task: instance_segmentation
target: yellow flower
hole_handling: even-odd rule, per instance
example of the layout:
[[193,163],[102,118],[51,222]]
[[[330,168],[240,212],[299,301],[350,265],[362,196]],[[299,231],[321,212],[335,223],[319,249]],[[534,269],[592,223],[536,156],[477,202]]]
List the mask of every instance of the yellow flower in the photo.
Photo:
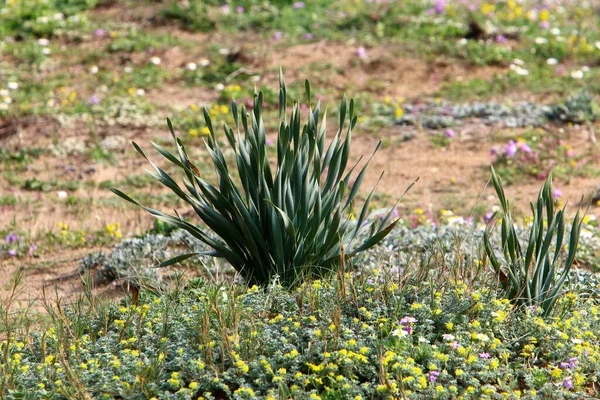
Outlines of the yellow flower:
[[188,133],[192,136],[195,137],[198,135],[198,130],[196,129],[189,129]]
[[486,15],[491,13],[495,11],[495,6],[492,4],[486,2],[481,5],[481,12]]
[[404,110],[402,108],[398,107],[395,110],[394,114],[396,118],[401,118],[404,114]]
[[202,136],[206,136],[210,135],[210,131],[208,127],[203,127],[202,129],[201,127],[200,133]]

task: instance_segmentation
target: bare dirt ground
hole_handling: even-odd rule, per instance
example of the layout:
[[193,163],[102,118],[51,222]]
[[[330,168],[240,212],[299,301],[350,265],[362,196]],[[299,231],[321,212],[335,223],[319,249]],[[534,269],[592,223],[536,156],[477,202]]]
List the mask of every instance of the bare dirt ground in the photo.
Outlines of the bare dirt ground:
[[[492,188],[488,186],[492,128],[483,125],[455,129],[457,135],[448,148],[433,147],[430,138],[431,132],[418,132],[413,140],[402,142],[395,140],[408,128],[394,127],[362,129],[359,124],[353,143],[355,161],[361,153],[367,156],[379,140],[390,139],[392,144],[380,150],[373,160],[368,178],[362,186],[365,191],[369,190],[382,169],[386,171],[378,191],[390,196],[384,203],[398,197],[415,178],[421,178],[402,202],[402,211],[406,216],[416,207],[436,209],[451,208],[465,215],[478,205],[490,209],[496,203]],[[342,43],[321,42],[288,47],[272,46],[257,37],[251,44],[246,40],[234,44],[252,58],[249,68],[261,75],[260,84],[275,87],[279,65],[284,68],[287,82],[300,85],[305,77],[311,77],[313,87],[328,87],[351,94],[368,92],[373,98],[398,97],[416,100],[433,95],[447,82],[468,77],[492,78],[503,67],[475,67],[448,60],[426,61],[404,51],[401,46],[370,49],[367,63],[354,64],[354,46]],[[0,196],[14,194],[19,200],[18,205],[0,207],[0,228],[7,230],[9,226],[24,227],[33,237],[56,229],[57,222],[67,223],[76,229],[101,230],[109,223],[120,222],[124,233],[140,234],[151,226],[152,219],[144,212],[124,204],[99,183],[107,181],[120,182],[129,176],[142,174],[145,161],[131,150],[129,140],[135,140],[149,148],[149,140],[165,140],[169,135],[165,125],[164,129],[150,128],[109,129],[100,133],[102,137],[120,136],[125,139],[126,147],[113,150],[116,163],[94,162],[82,156],[66,157],[45,153],[22,173],[27,178],[88,182],[69,194],[80,199],[80,205],[72,207],[57,200],[57,190],[33,192],[4,183],[0,190]],[[0,299],[5,298],[16,272],[22,269],[25,279],[23,301],[42,300],[44,290],[57,285],[59,295],[69,298],[81,293],[80,277],[57,279],[74,272],[82,256],[96,249],[83,246],[79,248],[41,249],[39,257],[0,261]],[[41,118],[28,124],[15,121],[10,134],[0,138],[0,148],[48,147],[71,137],[90,142],[89,133],[83,124],[72,127],[63,127],[54,120]],[[166,117],[168,107],[184,108],[192,104],[208,104],[216,98],[215,93],[202,88],[166,84],[164,88],[148,90],[146,97]],[[177,68],[195,56],[200,57],[208,35],[185,32],[172,27],[158,27],[154,31],[198,41],[199,47],[193,57],[176,48],[159,54],[169,68]],[[596,179],[574,177],[567,182],[558,182],[565,201],[577,206],[581,195],[589,196],[598,184]],[[523,211],[537,195],[541,182],[531,179],[505,189],[508,195]],[[117,8],[97,10],[96,18],[108,18],[145,23],[153,13],[141,10],[125,11]],[[572,129],[565,132],[565,137],[576,149],[589,147],[585,130]],[[158,186],[150,185],[142,190],[153,195],[166,192]],[[119,290],[111,286],[97,289],[111,294]],[[310,73],[317,65],[320,72],[316,77]],[[598,208],[589,211],[600,217]],[[208,38],[213,41],[220,39],[217,35]]]

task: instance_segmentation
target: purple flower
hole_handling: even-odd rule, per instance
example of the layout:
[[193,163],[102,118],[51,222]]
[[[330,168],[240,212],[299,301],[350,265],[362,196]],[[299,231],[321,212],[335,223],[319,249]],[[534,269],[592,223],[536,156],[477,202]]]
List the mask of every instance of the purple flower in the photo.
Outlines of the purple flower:
[[9,244],[12,243],[16,242],[18,240],[18,236],[14,233],[9,233],[5,238],[5,243]]
[[35,245],[31,245],[28,251],[28,254],[29,256],[33,256],[33,252],[34,253],[36,249],[37,251],[37,246]]
[[11,250],[8,250],[8,254],[11,256],[15,256],[17,255],[17,251],[13,249],[9,249]]
[[417,322],[417,319],[413,317],[409,316],[405,316],[400,320],[400,324],[404,325],[405,324],[409,323],[413,323]]
[[355,52],[358,57],[361,58],[365,58],[367,57],[367,53],[365,48],[363,47],[358,47]]
[[90,104],[95,105],[99,104],[100,102],[100,97],[99,99],[96,95],[92,95],[89,100]]
[[434,12],[438,14],[443,14],[445,11],[447,4],[446,5],[446,0],[436,0],[436,1],[433,8]]
[[483,352],[478,354],[480,358],[484,359],[488,359],[492,357],[491,356],[490,354],[486,352]]
[[559,189],[554,189],[553,194],[553,198],[555,199],[560,198],[563,194],[563,192]]
[[283,33],[279,31],[277,31],[273,33],[273,40],[277,41],[281,40],[281,39],[283,35]]
[[293,3],[292,8],[295,9],[301,9],[305,7],[305,3],[300,1],[298,2]]
[[98,29],[96,29],[94,33],[94,36],[101,38],[105,36],[106,35],[106,31],[104,29],[100,28]]
[[456,137],[455,136],[455,132],[451,129],[447,129],[445,132],[445,137],[450,138]]
[[499,146],[493,146],[490,150],[490,154],[491,156],[495,156],[500,150]]
[[488,223],[490,221],[494,214],[494,212],[489,212],[485,214],[483,218],[485,223]]
[[532,153],[532,149],[531,148],[527,143],[521,143],[520,148],[520,150],[526,153]]
[[428,377],[428,381],[431,382],[435,382],[440,374],[438,371],[430,371]]
[[512,140],[505,146],[504,151],[504,152],[507,157],[513,157],[517,153],[518,149],[517,143],[513,140]]
[[314,35],[313,37],[313,34],[310,33],[306,33],[303,35],[304,39],[309,40],[313,39]]
[[577,364],[578,358],[576,357],[571,357],[569,360],[569,367],[571,368],[575,368],[576,366],[576,362]]
[[460,346],[459,342],[457,341],[453,341],[452,344],[452,348],[455,349],[459,348]]
[[236,9],[237,12],[240,13],[244,13],[245,10],[244,7],[240,6],[239,5]]
[[570,377],[566,377],[563,381],[563,386],[568,389],[570,389],[574,387],[573,383]]
[[495,41],[498,43],[507,43],[508,41],[505,36],[501,35],[497,35],[499,36],[496,36]]
[[275,142],[273,139],[267,139],[266,141],[266,145],[269,146],[273,146]]

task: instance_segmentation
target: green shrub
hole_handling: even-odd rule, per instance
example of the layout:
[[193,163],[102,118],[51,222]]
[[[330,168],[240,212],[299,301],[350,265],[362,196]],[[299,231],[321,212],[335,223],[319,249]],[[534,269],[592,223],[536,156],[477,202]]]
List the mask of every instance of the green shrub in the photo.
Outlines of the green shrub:
[[513,221],[510,204],[506,198],[501,183],[492,166],[492,180],[502,208],[501,221],[501,242],[503,258],[498,258],[491,244],[489,227],[484,234],[485,251],[496,274],[508,298],[518,305],[539,306],[546,317],[552,312],[555,302],[563,293],[563,287],[573,263],[578,245],[582,221],[577,212],[572,223],[566,258],[562,257],[565,234],[565,208],[555,213],[551,177],[549,176],[539,193],[536,204],[531,203],[533,218],[525,253],[521,246],[520,239]]
[[[263,93],[255,93],[252,110],[248,115],[244,105],[241,110],[241,119],[236,102],[231,102],[236,131],[224,124],[225,137],[233,149],[239,182],[232,179],[229,165],[218,143],[208,110],[203,110],[209,133],[207,148],[214,165],[218,181],[218,188],[201,177],[199,171],[190,160],[182,141],[176,137],[170,120],[168,124],[176,144],[179,158],[157,144],[152,144],[160,153],[184,172],[186,192],[162,169],[150,161],[156,172],[153,176],[192,206],[201,219],[217,236],[210,235],[202,228],[186,221],[178,215],[173,216],[142,206],[155,217],[187,231],[213,249],[205,254],[226,259],[250,284],[266,284],[276,275],[285,285],[293,285],[308,276],[323,276],[332,271],[342,257],[349,258],[375,245],[391,231],[398,221],[391,222],[393,209],[380,219],[369,218],[368,212],[373,190],[369,195],[355,221],[351,219],[351,208],[367,170],[369,162],[364,165],[353,182],[353,174],[360,160],[347,171],[352,131],[357,121],[354,111],[354,101],[343,99],[340,106],[339,129],[329,146],[325,147],[326,133],[326,115],[319,126],[320,102],[309,110],[308,123],[301,127],[300,105],[295,102],[288,124],[286,89],[281,73],[279,100],[279,128],[275,171],[271,170],[267,150],[265,128],[262,118]],[[162,264],[166,266],[200,253],[192,253],[177,257]],[[134,204],[141,205],[119,190],[111,189],[118,195]],[[305,89],[310,105],[310,84],[306,81]],[[347,117],[349,121],[346,136],[342,135]],[[136,150],[147,158],[141,148],[134,143]],[[366,226],[370,227],[369,234],[363,236]]]

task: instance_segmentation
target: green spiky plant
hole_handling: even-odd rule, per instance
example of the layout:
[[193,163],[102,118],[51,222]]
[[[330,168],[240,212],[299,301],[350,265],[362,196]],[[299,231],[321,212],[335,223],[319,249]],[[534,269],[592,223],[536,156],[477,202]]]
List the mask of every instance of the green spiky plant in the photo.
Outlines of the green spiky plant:
[[531,203],[533,222],[530,230],[526,249],[521,248],[520,239],[514,224],[510,204],[506,197],[500,180],[492,166],[492,181],[502,209],[501,216],[501,244],[503,257],[497,257],[491,242],[490,229],[494,216],[484,234],[485,251],[507,297],[517,305],[538,306],[543,309],[543,315],[548,317],[552,312],[556,301],[563,293],[563,287],[574,262],[580,234],[582,220],[578,209],[571,226],[566,257],[562,257],[566,230],[565,207],[555,213],[551,173],[541,189],[535,204]]
[[[142,205],[117,189],[111,189],[119,196],[142,207],[157,218],[187,231],[213,249],[203,254],[224,258],[251,284],[266,284],[276,275],[284,285],[293,285],[308,277],[321,277],[333,271],[343,258],[349,258],[377,244],[394,228],[398,220],[392,220],[394,207],[382,218],[369,218],[369,208],[374,188],[368,196],[356,220],[349,218],[353,202],[365,176],[370,159],[362,167],[353,181],[353,174],[360,161],[348,168],[352,132],[357,122],[354,100],[342,99],[339,112],[339,130],[326,147],[326,111],[320,124],[320,101],[311,107],[311,88],[306,80],[305,89],[309,104],[308,122],[302,126],[299,104],[295,102],[288,123],[286,87],[280,72],[279,113],[279,127],[275,170],[270,167],[262,114],[263,94],[255,92],[252,110],[248,113],[243,104],[240,113],[234,100],[231,105],[235,130],[224,124],[224,136],[218,137],[207,109],[202,110],[210,133],[206,146],[215,168],[219,186],[214,186],[202,178],[191,161],[182,141],[175,136],[172,124],[168,120],[168,125],[175,141],[178,157],[157,144],[151,143],[157,151],[183,171],[185,192],[169,174],[148,159],[140,147],[133,142],[135,149],[151,163],[155,170],[154,177],[191,205],[206,227],[189,222],[177,215],[168,215]],[[220,138],[226,139],[233,150],[239,180],[232,179],[230,172],[232,168],[226,160],[218,142]],[[162,264],[169,265],[201,253],[192,253],[179,256]],[[208,235],[206,228],[212,230],[215,235]],[[343,134],[348,118],[347,133]]]

